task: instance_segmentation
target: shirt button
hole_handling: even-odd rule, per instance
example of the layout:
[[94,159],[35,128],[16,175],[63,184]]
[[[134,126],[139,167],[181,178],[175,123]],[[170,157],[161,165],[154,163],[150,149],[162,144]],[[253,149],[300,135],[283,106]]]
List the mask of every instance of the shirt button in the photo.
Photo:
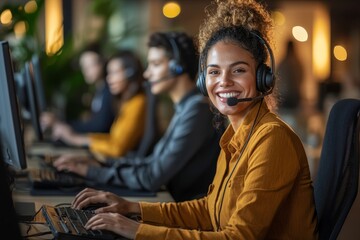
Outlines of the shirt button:
[[231,179],[228,183],[228,187],[229,189],[232,185],[232,181]]

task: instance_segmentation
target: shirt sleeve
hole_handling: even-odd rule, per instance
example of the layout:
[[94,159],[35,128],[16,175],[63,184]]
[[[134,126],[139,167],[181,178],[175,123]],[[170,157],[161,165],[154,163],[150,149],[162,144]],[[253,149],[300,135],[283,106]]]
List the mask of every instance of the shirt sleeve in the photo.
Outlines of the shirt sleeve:
[[123,181],[125,185],[132,189],[145,189],[151,191],[156,191],[164,185],[186,165],[199,150],[213,132],[208,130],[213,127],[211,122],[212,114],[209,110],[209,104],[199,101],[194,104],[187,106],[179,115],[177,112],[175,118],[178,118],[175,123],[170,123],[173,127],[168,130],[160,141],[156,145],[153,153],[144,159],[127,167],[119,167],[117,170],[117,175]]
[[207,198],[205,197],[200,199],[196,200],[187,201],[179,203],[156,203],[140,202],[141,214],[143,223],[146,223],[154,225],[161,225],[169,227],[185,228],[190,229],[195,229],[212,230],[212,226],[207,206]]
[[97,134],[95,133],[89,134],[90,140],[90,151],[102,154],[107,157],[117,157],[125,155],[128,151],[132,150],[136,147],[140,140],[144,132],[145,117],[145,110],[146,106],[145,101],[145,95],[141,94],[136,96],[128,102],[123,105],[121,110],[112,126],[109,134]]
[[[207,197],[197,200],[188,201],[180,203],[150,203],[140,202],[141,211],[143,223],[140,226],[136,234],[135,239],[187,239],[191,240],[216,239],[220,239],[221,233],[214,232],[208,212],[207,203]],[[208,232],[210,234],[206,236]]]

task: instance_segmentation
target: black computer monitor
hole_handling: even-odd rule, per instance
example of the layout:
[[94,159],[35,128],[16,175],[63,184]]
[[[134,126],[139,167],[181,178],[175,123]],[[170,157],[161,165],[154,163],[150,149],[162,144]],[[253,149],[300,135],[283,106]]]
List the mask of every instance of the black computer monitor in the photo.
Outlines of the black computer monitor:
[[35,86],[36,96],[37,94],[38,99],[39,111],[41,112],[45,111],[47,107],[47,103],[46,101],[44,85],[43,83],[42,70],[41,62],[39,56],[35,54],[32,58],[31,61],[32,65],[32,70]]
[[25,84],[26,83],[25,78],[25,68],[22,68],[19,72],[15,72],[14,75],[15,84],[16,88],[16,93],[18,100],[18,104],[20,111],[20,115],[24,121],[30,121],[31,118],[30,109],[28,102],[27,90]]
[[27,101],[30,113],[32,125],[35,133],[36,139],[36,140],[40,142],[44,140],[43,133],[40,122],[40,112],[38,98],[37,93],[35,89],[35,82],[34,78],[32,62],[26,62],[24,67],[25,73],[25,82]]
[[[21,234],[18,217],[15,210],[14,204],[10,187],[11,181],[9,178],[9,174],[7,166],[7,162],[3,161],[4,160],[2,155],[0,155],[0,192],[1,198],[0,211],[2,216],[0,220],[0,231],[3,236],[10,236],[11,239],[22,239]],[[0,151],[1,153],[1,148]]]
[[7,41],[0,41],[0,139],[1,157],[5,162],[9,166],[16,170],[25,169],[27,166],[21,121],[16,93],[12,61],[9,45]]

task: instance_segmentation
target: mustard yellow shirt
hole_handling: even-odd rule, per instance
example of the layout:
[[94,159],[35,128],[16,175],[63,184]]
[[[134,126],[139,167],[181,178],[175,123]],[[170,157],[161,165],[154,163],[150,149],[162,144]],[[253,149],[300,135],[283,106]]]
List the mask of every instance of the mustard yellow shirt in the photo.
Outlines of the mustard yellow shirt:
[[[135,239],[208,240],[233,239],[231,240],[289,239],[310,240],[318,238],[316,230],[317,219],[315,209],[312,181],[310,175],[307,159],[302,143],[294,132],[274,114],[270,112],[265,103],[257,103],[250,111],[239,128],[235,132],[230,124],[220,140],[221,152],[219,156],[216,174],[213,181],[209,188],[208,195],[202,199],[179,203],[140,203],[143,222],[139,228]],[[252,128],[258,109],[259,113],[256,124],[250,139],[242,154],[240,154]]]
[[129,151],[134,149],[139,143],[144,132],[145,127],[146,107],[146,95],[143,93],[139,93],[124,103],[122,105],[113,124],[112,125],[109,133],[91,133],[88,135],[90,138],[90,143],[89,148],[94,153],[100,154],[106,157],[117,157],[125,155]]

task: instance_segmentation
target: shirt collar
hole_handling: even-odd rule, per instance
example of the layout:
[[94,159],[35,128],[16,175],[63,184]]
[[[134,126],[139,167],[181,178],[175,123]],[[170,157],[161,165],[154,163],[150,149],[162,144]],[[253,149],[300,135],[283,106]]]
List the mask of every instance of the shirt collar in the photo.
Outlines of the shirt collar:
[[249,133],[250,132],[257,114],[259,108],[260,106],[259,114],[256,121],[259,122],[262,117],[267,113],[269,112],[269,110],[265,102],[263,101],[258,101],[254,106],[248,113],[239,127],[235,132],[230,123],[220,140],[220,145],[222,149],[227,150],[232,152],[239,151],[242,147],[244,145]]

